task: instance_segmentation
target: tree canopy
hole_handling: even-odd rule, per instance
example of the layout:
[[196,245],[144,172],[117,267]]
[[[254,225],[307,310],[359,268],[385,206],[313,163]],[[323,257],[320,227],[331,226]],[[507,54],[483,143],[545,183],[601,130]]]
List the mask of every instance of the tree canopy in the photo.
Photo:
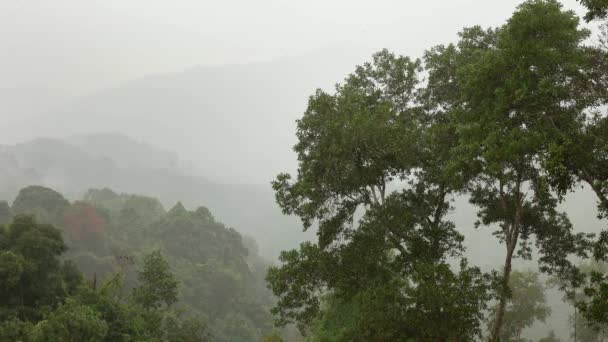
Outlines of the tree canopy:
[[[373,61],[357,68],[332,95],[319,90],[310,98],[307,110],[298,124],[298,143],[294,149],[298,155],[299,165],[297,178],[293,181],[291,175],[281,174],[273,183],[278,203],[286,213],[299,215],[306,227],[318,222],[318,244],[302,244],[299,251],[284,252],[281,256],[283,266],[269,270],[267,279],[279,302],[273,312],[278,315],[280,323],[297,322],[305,330],[322,311],[321,294],[331,293],[333,305],[364,311],[356,315],[368,319],[364,325],[355,320],[341,333],[373,339],[430,339],[441,337],[455,340],[470,338],[480,334],[479,318],[487,297],[488,278],[462,260],[460,273],[454,273],[447,263],[447,257],[460,257],[462,250],[462,237],[445,217],[450,208],[450,197],[459,182],[451,180],[444,171],[453,132],[446,124],[449,119],[442,114],[425,112],[417,91],[421,62],[382,51],[374,56]],[[391,315],[388,322],[380,317],[379,307],[390,308]],[[417,320],[435,315],[437,319]]]
[[[536,253],[540,271],[565,278],[579,272],[571,257],[589,258],[593,235],[576,232],[566,213],[559,211],[560,200],[579,182],[587,182],[598,196],[600,213],[606,209],[605,116],[591,114],[606,102],[606,50],[586,43],[591,32],[581,27],[578,16],[553,0],[529,0],[520,5],[504,25],[494,28],[469,27],[460,32],[458,43],[429,48],[421,61],[395,55],[385,50],[374,55],[373,60],[356,68],[332,94],[319,89],[311,96],[302,118],[297,121],[297,175],[280,174],[272,184],[283,213],[300,216],[305,229],[318,226],[318,241],[281,254],[281,266],[270,269],[267,279],[279,301],[273,311],[281,324],[296,322],[303,328],[336,337],[326,324],[340,324],[367,329],[353,333],[345,329],[338,331],[344,340],[367,332],[367,339],[433,339],[437,332],[443,340],[471,338],[481,332],[477,323],[489,297],[497,298],[489,339],[497,342],[505,332],[511,294],[519,275],[511,277],[513,258],[531,259]],[[461,258],[463,237],[446,217],[455,195],[466,195],[477,209],[477,227],[489,227],[506,250],[501,271],[485,274],[462,260],[459,274],[447,262]],[[363,300],[368,292],[386,294],[383,304],[371,308]],[[359,315],[370,319],[363,324],[339,313],[346,309],[359,312],[365,308],[371,310]],[[450,298],[450,290],[464,298],[470,295],[468,303],[441,302],[440,298]],[[373,316],[386,313],[395,304],[399,314],[374,322]],[[442,312],[461,312],[445,320],[429,319]],[[605,249],[606,234],[594,248],[596,258]],[[407,314],[410,302],[418,317],[428,318],[419,323]],[[468,292],[458,285],[464,279],[475,284]],[[403,330],[391,330],[390,325],[401,320]],[[393,336],[380,334],[400,331]]]
[[[156,338],[172,341],[204,341],[212,338],[216,341],[232,341],[237,337],[244,341],[257,340],[273,330],[269,308],[272,302],[271,293],[265,288],[264,275],[268,263],[258,256],[255,242],[245,243],[239,233],[217,221],[207,208],[201,207],[191,211],[178,202],[169,212],[165,210],[157,199],[142,196],[119,194],[108,189],[88,191],[83,201],[67,202],[59,193],[47,188],[33,187],[23,190],[16,201],[19,213],[28,213],[47,220],[51,211],[57,226],[39,224],[33,216],[18,215],[5,227],[0,225],[0,282],[4,299],[0,299],[0,314],[6,323],[0,330],[0,335],[10,340],[21,338],[56,340],[60,335],[67,340],[82,340],[84,335],[90,340],[113,341]],[[56,200],[61,206],[43,205],[42,197]]]
[[[496,27],[473,26],[462,29],[454,42],[431,47],[419,58],[398,55],[384,49],[356,68],[331,90],[316,89],[309,98],[303,116],[295,123],[297,171],[277,174],[271,185],[282,213],[299,217],[304,230],[316,230],[316,239],[282,252],[276,265],[260,258],[256,241],[221,223],[207,207],[178,202],[166,209],[157,198],[92,188],[79,200],[71,201],[55,190],[36,185],[23,188],[11,204],[0,200],[0,340],[47,341],[280,341],[295,325],[308,341],[523,341],[525,330],[552,314],[545,297],[544,277],[548,275],[572,306],[575,340],[600,341],[608,329],[608,228],[596,235],[571,220],[563,205],[570,193],[584,186],[597,197],[597,206],[584,209],[606,223],[608,214],[608,26],[605,21],[597,41],[575,13],[556,0],[528,0],[521,3],[504,23]],[[496,269],[482,268],[466,258],[464,227],[456,224],[460,204],[467,201],[474,208],[474,229],[486,229],[493,237],[501,260]],[[608,17],[608,0],[578,0],[587,10],[584,21],[604,21]],[[534,270],[516,271],[518,258]],[[540,341],[558,341],[552,330]]]

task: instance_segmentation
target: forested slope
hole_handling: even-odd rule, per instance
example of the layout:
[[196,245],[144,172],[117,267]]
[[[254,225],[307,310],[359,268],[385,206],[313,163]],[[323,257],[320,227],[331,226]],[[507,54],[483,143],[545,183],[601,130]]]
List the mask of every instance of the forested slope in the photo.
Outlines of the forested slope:
[[72,200],[80,199],[89,188],[109,188],[158,198],[164,206],[169,207],[180,200],[185,206],[194,207],[203,204],[228,225],[234,227],[244,234],[254,237],[260,245],[260,253],[268,259],[275,259],[283,248],[294,247],[312,234],[303,234],[296,218],[282,216],[269,186],[259,185],[219,184],[205,179],[203,171],[181,160],[174,154],[117,134],[79,135],[66,140],[41,138],[20,144],[0,147],[0,198],[14,198],[20,188],[31,185],[43,185],[57,190]]
[[61,258],[73,263],[88,282],[101,284],[122,273],[124,282],[120,292],[126,295],[141,284],[136,270],[141,268],[145,256],[159,250],[167,262],[179,285],[177,304],[202,318],[216,341],[247,341],[258,340],[273,330],[269,308],[273,302],[271,293],[265,288],[263,279],[268,263],[259,256],[255,240],[245,239],[235,230],[227,227],[215,219],[211,212],[204,206],[189,211],[179,202],[167,211],[157,199],[138,195],[118,194],[109,189],[90,190],[80,201],[70,202],[53,189],[37,186],[31,186],[21,190],[10,207],[5,201],[1,206],[0,221],[7,223],[15,217],[19,218],[23,215],[33,215],[38,223],[53,225],[59,229],[67,248]]

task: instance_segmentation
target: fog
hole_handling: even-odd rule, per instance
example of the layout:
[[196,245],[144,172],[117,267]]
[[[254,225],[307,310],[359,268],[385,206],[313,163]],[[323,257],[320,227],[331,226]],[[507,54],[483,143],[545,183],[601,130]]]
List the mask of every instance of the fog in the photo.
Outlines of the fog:
[[[294,143],[294,120],[300,116],[307,98],[318,87],[329,88],[374,52],[382,48],[419,58],[424,50],[434,45],[454,41],[459,30],[470,25],[497,26],[508,17],[519,1],[331,1],[163,1],[6,1],[0,2],[0,86],[1,144],[13,144],[41,136],[62,137],[88,132],[116,132],[180,153],[180,157],[199,165],[220,162],[219,170],[207,168],[206,175],[221,182],[266,184],[280,170],[293,170],[295,161],[289,149]],[[206,103],[159,109],[156,113],[140,112],[146,104],[141,98],[120,90],[156,86],[163,79],[186,78],[202,70],[233,69],[235,64],[246,70],[264,68],[266,73],[247,79],[244,74],[219,88],[214,96],[231,103],[249,88],[289,92],[288,103],[271,104],[263,102],[251,113],[245,113],[250,105],[242,100],[237,104],[238,120],[230,118],[234,111],[216,113],[217,108]],[[180,101],[184,93],[216,85],[202,77],[187,84],[175,83],[175,93],[166,93],[158,102]],[[201,135],[226,136],[226,153],[214,146],[221,156],[211,156],[205,153]],[[290,75],[279,75],[305,68],[305,80],[296,80]],[[225,169],[233,162],[246,164],[247,172],[234,172],[240,167]],[[247,131],[247,144],[236,143],[239,136],[233,132]],[[117,88],[133,110],[118,99],[110,97]],[[576,1],[568,0],[564,5],[582,12]],[[84,108],[77,105],[91,99],[95,102]],[[292,62],[288,70],[273,66]],[[76,122],[64,113],[76,111]],[[205,93],[198,91],[193,96],[204,97]],[[106,107],[103,112],[97,106],[100,102]],[[267,158],[251,158],[252,153]],[[280,98],[284,94],[265,94]]]
[[[315,229],[304,233],[299,218],[284,215],[276,204],[270,183],[280,172],[294,173],[297,169],[295,123],[304,113],[308,99],[318,87],[329,91],[359,64],[369,60],[374,52],[384,49],[419,59],[429,47],[456,41],[459,30],[469,26],[495,27],[504,24],[521,0],[436,0],[418,1],[396,0],[334,0],[330,1],[246,0],[209,1],[205,0],[132,0],[116,1],[78,0],[32,1],[0,0],[0,199],[12,203],[21,188],[36,184],[54,189],[73,202],[84,198],[90,188],[109,188],[119,194],[135,194],[157,198],[167,212],[179,201],[189,210],[205,205],[218,221],[257,241],[260,260],[275,264],[280,251],[297,247],[300,242],[315,239]],[[504,260],[504,251],[488,230],[474,230],[475,210],[462,195],[455,198],[455,209],[450,217],[466,238],[467,256],[486,271],[496,267]],[[590,189],[585,188],[569,194],[561,207],[584,232],[597,232],[603,227],[595,212],[596,200]],[[561,301],[562,292],[550,293],[554,314],[545,324],[538,324],[525,335],[536,340],[552,329],[568,341],[568,309]],[[564,6],[583,16],[585,11],[576,0],[563,0]],[[519,268],[535,268],[534,262],[517,264]],[[596,33],[598,23],[584,24]]]

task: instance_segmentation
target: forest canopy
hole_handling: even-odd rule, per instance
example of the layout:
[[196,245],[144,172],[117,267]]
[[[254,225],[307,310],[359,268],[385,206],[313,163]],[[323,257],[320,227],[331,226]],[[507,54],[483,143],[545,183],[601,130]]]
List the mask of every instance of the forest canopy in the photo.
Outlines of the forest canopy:
[[[562,280],[561,289],[583,288],[587,297],[573,300],[588,321],[606,325],[606,276],[596,273],[589,278],[579,269],[576,259],[606,260],[606,236],[579,232],[559,206],[566,194],[584,183],[597,194],[599,216],[605,218],[607,209],[607,144],[606,118],[608,56],[606,48],[589,44],[590,31],[582,27],[578,16],[553,0],[531,0],[521,4],[503,26],[488,28],[473,26],[460,31],[458,42],[429,48],[421,59],[399,56],[384,49],[349,75],[331,93],[318,89],[310,98],[304,116],[296,122],[298,143],[294,147],[299,163],[296,175],[279,174],[272,184],[283,213],[300,217],[305,228],[318,226],[318,240],[281,254],[281,265],[271,268],[266,278],[279,301],[273,310],[279,324],[295,323],[314,340],[456,341],[483,339],[494,341],[519,340],[523,329],[548,316],[538,275],[513,271],[513,261],[517,258],[536,261],[539,272]],[[477,210],[477,229],[492,229],[498,248],[504,248],[504,263],[500,269],[486,273],[464,258],[463,236],[448,217],[456,197],[466,197]],[[596,2],[584,2],[589,8],[588,20],[603,18],[606,6]],[[523,286],[529,302],[518,302]]]
[[6,205],[2,210],[3,220],[8,223],[0,229],[0,276],[4,287],[0,309],[0,340],[126,341],[131,340],[205,341],[257,341],[274,330],[268,308],[272,305],[271,293],[264,286],[263,278],[267,262],[258,256],[254,241],[243,239],[240,234],[218,222],[205,206],[189,212],[180,202],[167,212],[157,199],[136,195],[118,194],[109,189],[94,189],[87,192],[82,200],[71,203],[54,190],[39,186],[31,186],[21,190],[11,206]]
[[[199,175],[196,168],[182,168],[176,155],[121,137],[101,135],[68,139],[45,139],[0,149],[0,193],[12,198],[0,198],[0,341],[217,341],[221,342],[430,341],[530,341],[530,328],[536,328],[534,340],[600,342],[608,337],[608,0],[577,0],[584,10],[580,15],[557,0],[526,0],[501,25],[462,27],[454,41],[429,47],[419,56],[404,56],[384,48],[363,61],[331,89],[306,90],[310,95],[295,126],[294,170],[277,174],[263,192],[257,185],[215,183]],[[287,62],[277,69],[263,67],[250,74],[239,66],[228,74],[210,69],[194,77],[184,74],[177,78],[190,85],[183,100],[148,99],[146,115],[208,103],[220,115],[241,98],[280,112],[295,100],[267,90],[305,82],[295,74],[271,75],[267,70],[291,70]],[[568,197],[583,192],[597,204],[582,208],[583,215],[603,227],[595,230],[574,219]],[[122,99],[182,90],[177,86],[143,82],[126,94],[109,92]],[[199,130],[200,142],[213,142],[207,153],[220,155],[209,170],[233,164],[218,144],[228,142]],[[500,256],[498,262],[471,256],[470,247],[476,243]],[[253,83],[251,75],[270,79],[274,87],[243,91]],[[266,155],[251,153],[251,170],[255,161],[274,171],[267,158],[273,151],[269,146]],[[266,124],[250,125],[241,139],[251,142],[252,132]],[[226,86],[231,96],[215,99],[213,90]],[[192,86],[200,75],[208,77],[205,89]],[[294,228],[294,216],[300,230],[310,231],[309,241]],[[559,314],[566,327],[555,326],[552,316]],[[263,259],[281,249],[278,260]],[[257,120],[257,111],[245,113]]]

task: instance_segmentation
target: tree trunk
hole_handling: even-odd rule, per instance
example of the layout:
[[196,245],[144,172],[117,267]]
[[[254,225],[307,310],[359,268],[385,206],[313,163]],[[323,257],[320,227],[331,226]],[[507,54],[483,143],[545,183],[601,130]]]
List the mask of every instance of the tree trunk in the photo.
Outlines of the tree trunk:
[[577,319],[578,321],[577,312],[577,308],[575,303],[574,308],[574,342],[577,342]]
[[[512,266],[512,262],[513,254],[516,248],[518,240],[520,226],[522,219],[523,212],[521,192],[521,173],[518,173],[516,185],[516,206],[512,224],[502,228],[505,235],[505,241],[507,249],[507,253],[505,259],[503,272],[502,287],[498,306],[490,340],[492,342],[499,342],[504,319],[505,310],[508,298],[507,293]],[[502,204],[505,215],[508,211],[501,183],[501,190]]]
[[505,259],[504,270],[503,268],[502,291],[500,297],[499,305],[498,306],[490,340],[492,342],[500,342],[500,334],[503,324],[505,310],[508,298],[506,294],[506,289],[508,288],[508,284],[512,268],[512,260],[513,252],[515,248],[515,241],[511,241],[510,243],[507,243],[507,255]]

